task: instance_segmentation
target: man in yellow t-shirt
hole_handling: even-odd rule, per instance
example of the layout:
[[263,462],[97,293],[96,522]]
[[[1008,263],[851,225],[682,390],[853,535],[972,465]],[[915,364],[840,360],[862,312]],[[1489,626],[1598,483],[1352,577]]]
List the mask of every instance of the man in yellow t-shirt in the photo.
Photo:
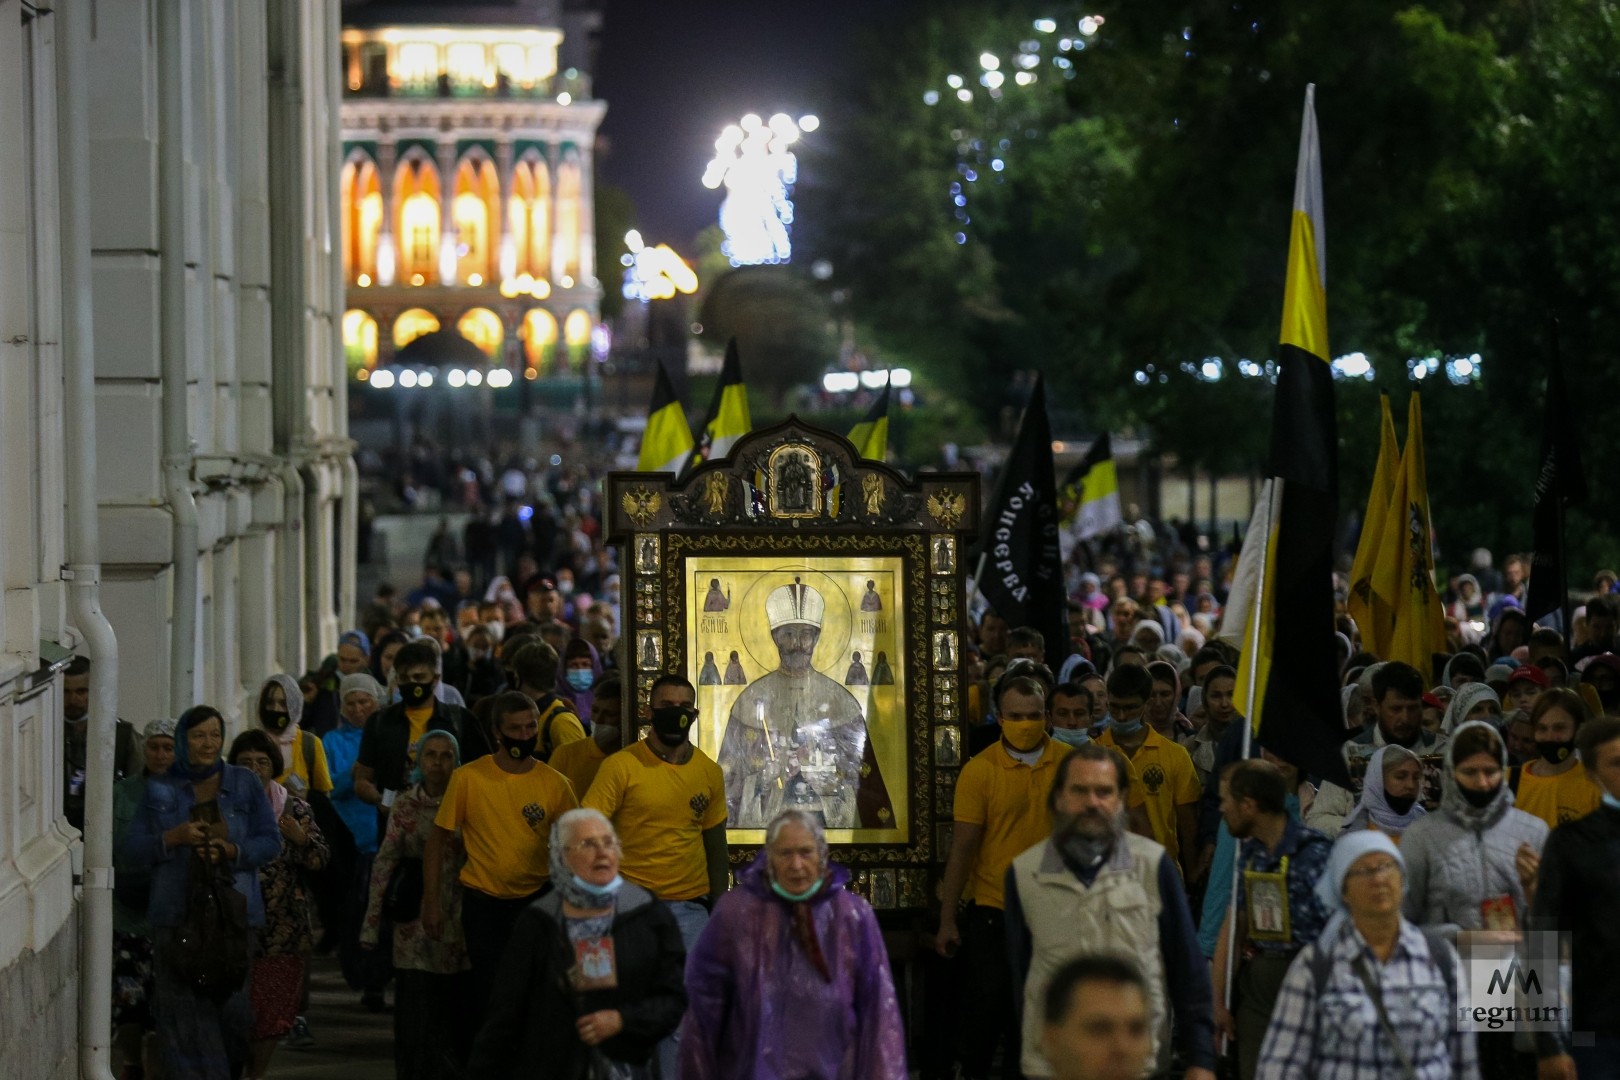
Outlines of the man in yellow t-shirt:
[[560,662],[557,651],[545,641],[533,640],[520,646],[510,660],[510,670],[517,680],[518,688],[535,702],[540,713],[539,745],[536,753],[539,760],[549,762],[553,754],[563,746],[587,738],[583,724],[572,708],[572,704],[555,693]]
[[1117,668],[1107,678],[1108,711],[1112,723],[1097,739],[1098,744],[1120,751],[1131,764],[1134,776],[1146,794],[1146,807],[1154,838],[1180,865],[1184,881],[1197,865],[1196,814],[1202,791],[1191,756],[1184,747],[1164,737],[1145,722],[1145,708],[1153,687],[1152,674],[1145,668],[1129,665]]
[[566,743],[556,749],[548,763],[569,780],[576,793],[583,795],[588,792],[603,762],[608,756],[621,748],[621,681],[617,672],[607,672],[598,677],[591,690],[593,723],[591,737]]
[[[613,822],[621,843],[621,874],[649,891],[667,906],[679,927],[689,953],[708,920],[708,909],[728,888],[727,809],[723,773],[715,761],[690,742],[690,728],[698,719],[695,687],[682,676],[667,673],[657,678],[650,689],[651,735],[610,756],[602,763],[582,805],[600,811]],[[660,1042],[657,1053],[662,1076],[674,1076],[679,1032]]]
[[423,861],[424,885],[422,924],[429,937],[438,937],[442,924],[440,881],[446,848],[459,830],[468,858],[458,877],[463,888],[462,920],[472,978],[473,1015],[481,1015],[515,920],[549,881],[549,829],[562,814],[580,805],[571,786],[561,774],[533,758],[539,735],[539,713],[533,701],[519,691],[497,696],[492,711],[500,746],[495,753],[462,766],[453,773],[429,835]]

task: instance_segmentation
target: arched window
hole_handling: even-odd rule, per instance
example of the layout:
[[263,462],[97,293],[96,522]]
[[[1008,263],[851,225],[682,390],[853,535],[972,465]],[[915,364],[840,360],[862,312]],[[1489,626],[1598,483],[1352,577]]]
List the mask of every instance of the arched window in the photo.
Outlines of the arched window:
[[440,187],[437,169],[418,151],[411,151],[396,169],[395,194],[398,217],[396,232],[399,268],[398,279],[401,284],[428,285],[439,283],[438,262],[440,234]]
[[555,317],[548,311],[542,308],[533,308],[525,314],[520,333],[523,340],[526,365],[530,372],[542,373],[550,369],[554,363],[558,336],[558,326]]
[[583,309],[576,309],[569,314],[564,323],[564,334],[570,366],[577,369],[582,367],[588,355],[594,322],[588,312]]
[[557,203],[556,226],[560,249],[560,265],[557,269],[559,283],[567,287],[580,275],[581,168],[577,153],[571,149],[559,165],[557,179]]
[[526,208],[528,218],[527,237],[527,272],[539,279],[550,281],[552,276],[552,228],[551,183],[549,167],[544,160],[534,157],[529,160],[528,168],[532,192]]
[[530,207],[534,198],[534,176],[528,161],[520,161],[514,165],[512,190],[507,209],[508,233],[512,243],[515,259],[510,276],[526,273],[533,275],[534,271],[530,264]]
[[420,336],[440,329],[440,320],[429,311],[419,308],[414,308],[401,313],[396,320],[393,329],[393,339],[396,350],[401,349]]
[[342,321],[342,330],[347,372],[351,378],[365,379],[376,364],[378,356],[379,334],[377,321],[368,312],[358,309],[351,309],[345,312]]
[[371,161],[362,155],[355,155],[343,166],[340,183],[341,191],[341,235],[345,280],[363,286],[375,284],[377,276],[376,259],[378,238],[382,220],[382,203],[377,169]]
[[463,160],[457,171],[452,214],[456,230],[457,252],[457,280],[475,287],[492,283],[496,277],[495,250],[499,200],[499,183],[493,163],[486,158],[470,156]]
[[457,322],[457,333],[477,346],[488,356],[493,364],[500,365],[505,329],[498,315],[492,310],[480,307],[471,309],[464,313]]

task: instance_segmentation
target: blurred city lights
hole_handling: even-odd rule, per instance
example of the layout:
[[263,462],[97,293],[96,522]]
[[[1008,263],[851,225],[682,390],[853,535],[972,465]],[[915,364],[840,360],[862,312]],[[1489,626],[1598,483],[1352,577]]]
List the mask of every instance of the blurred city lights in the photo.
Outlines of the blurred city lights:
[[726,238],[721,247],[733,266],[784,263],[791,259],[790,227],[793,221],[792,188],[797,179],[797,159],[791,149],[804,132],[819,128],[819,119],[810,113],[797,123],[785,113],[776,113],[766,122],[755,114],[745,115],[738,124],[726,126],[715,144],[716,153],[706,166],[702,182],[710,189],[726,188],[726,195],[720,209],[719,222]]
[[664,243],[649,248],[638,230],[631,229],[625,236],[625,243],[630,252],[623,260],[627,268],[624,275],[623,294],[626,299],[644,301],[670,299],[678,293],[688,295],[694,293],[698,286],[697,276],[690,266],[674,251]]

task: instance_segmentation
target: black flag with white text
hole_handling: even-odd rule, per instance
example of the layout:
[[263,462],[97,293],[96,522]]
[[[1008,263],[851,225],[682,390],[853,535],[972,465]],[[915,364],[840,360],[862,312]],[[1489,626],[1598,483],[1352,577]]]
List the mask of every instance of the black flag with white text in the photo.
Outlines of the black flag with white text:
[[1070,651],[1060,547],[1054,459],[1043,378],[1038,374],[1009,456],[1003,468],[994,497],[985,514],[979,550],[983,557],[978,589],[1011,629],[1025,625],[1041,632],[1045,640],[1046,662],[1055,674]]

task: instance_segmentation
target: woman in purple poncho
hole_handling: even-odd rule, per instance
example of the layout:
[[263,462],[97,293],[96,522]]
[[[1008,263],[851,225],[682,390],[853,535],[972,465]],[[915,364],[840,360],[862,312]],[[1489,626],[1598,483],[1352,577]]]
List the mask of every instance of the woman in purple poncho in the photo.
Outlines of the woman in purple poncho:
[[847,890],[848,870],[829,863],[826,839],[819,819],[803,811],[788,809],[767,826],[765,851],[739,875],[739,887],[722,898],[688,959],[686,977],[689,1005],[680,1036],[679,1076],[684,1080],[904,1080],[907,1074],[903,1032],[887,956],[876,917],[867,902]]

